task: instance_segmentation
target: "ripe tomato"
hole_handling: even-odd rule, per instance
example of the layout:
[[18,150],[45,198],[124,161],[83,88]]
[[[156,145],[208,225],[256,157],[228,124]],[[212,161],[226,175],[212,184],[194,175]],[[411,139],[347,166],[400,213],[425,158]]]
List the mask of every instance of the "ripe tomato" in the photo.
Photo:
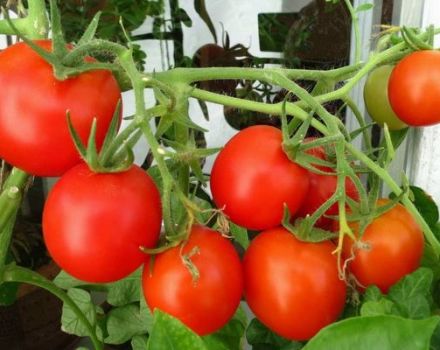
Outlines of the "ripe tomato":
[[[357,246],[350,238],[345,238],[344,242],[343,251],[345,258],[350,258],[354,255],[354,259],[350,261],[348,266],[350,270],[362,287],[366,287],[371,285],[375,285],[380,288],[386,294],[389,288],[407,274],[413,272],[419,265],[423,253],[424,243],[424,237],[421,230],[409,212],[402,205],[398,204],[395,207],[373,220],[371,224],[367,227],[363,235],[359,241],[364,247]],[[385,204],[388,200],[384,199],[378,201],[379,206]],[[358,229],[356,223],[353,228],[355,232]]]
[[101,283],[114,281],[122,278],[133,272],[148,258],[139,250],[139,246],[152,247],[157,243],[161,225],[161,206],[159,192],[150,177],[141,169],[134,165],[126,172],[100,174],[94,173],[84,164],[80,164],[65,173],[52,189],[45,204],[43,215],[43,234],[48,251],[56,263],[74,277],[88,282]]
[[[66,120],[66,112],[70,111],[72,123],[84,143],[87,142],[93,118],[97,118],[97,127],[96,140],[99,147],[102,143],[121,94],[118,85],[111,72],[103,70],[92,71],[61,81],[56,80],[53,74],[52,67],[25,43],[21,42],[7,48],[0,53],[0,85],[2,89],[3,100],[0,104],[0,158],[29,173],[39,176],[59,176],[81,161],[80,157],[74,146],[69,133]],[[43,40],[35,42],[44,49],[51,50],[51,40]]]
[[[312,214],[333,195],[337,187],[337,175],[322,175],[309,171],[309,180],[310,182],[309,189],[305,198],[298,211],[297,217],[304,217]],[[338,204],[334,203],[325,213],[325,215],[320,217],[314,226],[324,229],[331,229],[333,220],[329,216],[334,216],[338,214]],[[359,197],[356,187],[350,179],[346,178],[345,183],[345,192],[347,196],[357,201]],[[317,147],[306,151],[315,157],[324,160],[327,158],[323,147]],[[332,172],[333,170],[328,167],[314,165],[317,168],[326,172]],[[304,141],[313,140],[309,138]]]
[[250,308],[259,320],[276,333],[288,339],[295,340],[307,340],[316,334],[320,329],[336,320],[344,308],[346,293],[346,284],[338,278],[337,257],[331,253],[336,247],[329,241],[318,243],[308,243],[299,241],[295,236],[282,227],[264,231],[254,238],[245,254],[243,262],[245,287],[245,298]]
[[[224,326],[234,314],[239,304],[243,289],[243,280],[241,263],[239,257],[232,244],[218,232],[214,231],[202,226],[194,226],[187,242],[181,247],[172,248],[156,256],[152,264],[145,264],[142,280],[144,295],[147,303],[151,310],[157,308],[177,318],[199,335],[204,335],[214,332]],[[194,279],[190,271],[183,261],[184,254],[188,256],[199,273],[199,279]]]
[[440,87],[438,83],[440,79],[440,52],[433,50],[423,50],[414,52],[408,55],[399,62],[395,67],[390,77],[388,88],[388,92],[391,106],[398,117],[407,124],[413,126],[426,126],[436,124],[440,122]]
[[280,130],[271,126],[259,125],[244,129],[231,138],[217,157],[213,166],[210,183],[213,198],[218,208],[223,208],[226,215],[235,223],[249,229],[259,230],[272,228],[280,225],[283,215],[284,203],[286,203],[292,215],[298,210],[307,192],[309,185],[308,173],[305,169],[290,161],[282,149],[282,135]]
[[383,65],[373,70],[368,77],[364,86],[364,92],[363,90],[365,104],[368,112],[372,119],[378,124],[383,126],[385,122],[390,130],[399,130],[408,126],[398,118],[391,107],[388,97],[388,86],[389,78],[394,67],[393,65]]

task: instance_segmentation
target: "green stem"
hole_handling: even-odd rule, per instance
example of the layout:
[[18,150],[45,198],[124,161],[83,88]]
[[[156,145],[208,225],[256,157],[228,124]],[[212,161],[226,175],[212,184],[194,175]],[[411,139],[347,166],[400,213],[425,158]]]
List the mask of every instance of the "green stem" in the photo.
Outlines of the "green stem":
[[70,307],[75,314],[87,329],[91,340],[94,346],[95,350],[103,350],[103,344],[98,339],[96,335],[94,326],[89,321],[73,300],[61,289],[57,287],[54,283],[35,272],[28,269],[13,265],[9,265],[4,268],[0,282],[14,282],[25,283],[37,286],[46,290],[57,297]]
[[352,5],[351,1],[349,0],[344,0],[344,1],[352,19],[352,28],[354,32],[355,40],[355,54],[354,61],[355,63],[359,63],[361,59],[361,44],[360,35],[359,20],[358,15]]
[[[29,0],[28,3],[28,15],[24,18],[11,19],[19,32],[26,36],[31,37],[34,39],[43,39],[47,37],[49,24],[44,0]],[[4,20],[0,20],[0,33],[7,35],[14,35],[16,34],[13,28],[12,29],[7,20],[3,19]]]

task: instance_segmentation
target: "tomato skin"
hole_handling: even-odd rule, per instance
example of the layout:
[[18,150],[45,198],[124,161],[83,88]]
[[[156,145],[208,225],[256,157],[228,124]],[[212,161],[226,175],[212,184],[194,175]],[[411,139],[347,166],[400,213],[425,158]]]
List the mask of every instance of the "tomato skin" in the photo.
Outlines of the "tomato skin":
[[[424,244],[424,237],[421,230],[411,215],[404,206],[398,203],[395,207],[373,220],[371,224],[367,227],[360,241],[368,245],[368,249],[363,249],[354,247],[353,242],[350,238],[344,238],[343,253],[345,258],[352,257],[352,252],[354,252],[354,259],[350,261],[348,266],[350,271],[356,278],[362,287],[367,287],[371,285],[375,285],[380,288],[383,293],[387,293],[389,288],[401,279],[401,278],[417,269],[419,265],[423,254]],[[379,206],[384,204],[389,200],[383,199],[378,202]],[[357,230],[357,224],[353,226],[355,233]]]
[[[243,290],[242,266],[239,257],[232,244],[218,232],[202,226],[193,226],[189,239],[181,251],[181,247],[172,248],[156,256],[151,269],[150,263],[145,264],[142,278],[143,292],[147,303],[151,310],[158,309],[168,313],[177,318],[199,335],[205,335],[216,331],[226,324],[233,316],[239,304]],[[183,264],[182,255],[189,254],[196,246],[200,251],[189,257],[199,272],[199,279],[195,282],[187,267]]]
[[388,85],[389,79],[394,67],[393,65],[383,65],[373,70],[369,75],[364,86],[364,90],[363,92],[365,104],[368,112],[372,119],[381,126],[383,126],[385,122],[390,130],[399,130],[408,127],[405,123],[398,118],[391,107],[388,96]]
[[251,243],[243,259],[245,287],[245,298],[249,306],[259,320],[276,333],[290,340],[307,340],[314,336],[320,329],[336,320],[344,308],[346,295],[346,284],[338,278],[337,257],[331,253],[336,248],[332,242],[310,243],[302,242],[284,228],[279,227],[260,233]]
[[[304,217],[312,214],[335,193],[337,186],[337,175],[325,175],[314,173],[310,171],[308,173],[310,185],[306,196],[298,211],[297,217]],[[338,213],[338,203],[335,203],[316,221],[315,226],[323,229],[330,230],[332,227],[333,219],[326,216],[336,216]],[[360,198],[358,192],[354,184],[351,179],[346,178],[345,183],[345,192],[347,196],[357,201]],[[324,147],[316,147],[306,151],[318,159],[326,160],[327,158]],[[335,171],[331,168],[323,166],[315,165],[316,168],[326,172],[333,172]],[[313,140],[313,138],[304,139],[306,143]]]
[[154,247],[158,240],[162,220],[160,196],[155,184],[143,170],[134,165],[126,172],[101,174],[94,173],[84,164],[80,164],[65,173],[49,193],[43,212],[43,235],[48,251],[56,263],[67,272],[78,279],[94,283],[103,283],[118,280],[133,272],[146,261],[147,256],[139,250],[139,246]]
[[284,203],[286,203],[292,215],[297,211],[303,201],[309,187],[308,172],[303,168],[288,159],[282,148],[282,138],[281,131],[275,127],[263,125],[258,125],[244,129],[231,138],[217,157],[213,166],[210,183],[213,198],[218,208],[223,208],[226,215],[235,223],[248,229],[261,230],[279,226],[283,218]]
[[[96,139],[98,148],[102,143],[121,94],[117,83],[110,71],[100,70],[90,71],[62,81],[57,81],[53,75],[52,67],[46,62],[25,43],[21,42],[8,47],[0,53],[0,83],[3,99],[0,105],[0,157],[9,163],[33,175],[40,176],[59,176],[72,167],[80,162],[80,156],[75,148],[68,130],[66,112],[70,110],[71,122],[85,144],[89,135],[93,118],[97,117],[97,128]],[[41,47],[49,51],[51,47],[51,40],[35,41]]]
[[395,67],[390,77],[388,88],[389,99],[392,107],[397,116],[408,125],[413,126],[429,126],[440,122],[440,87],[438,83],[440,79],[440,52],[433,50],[414,51],[401,60]]

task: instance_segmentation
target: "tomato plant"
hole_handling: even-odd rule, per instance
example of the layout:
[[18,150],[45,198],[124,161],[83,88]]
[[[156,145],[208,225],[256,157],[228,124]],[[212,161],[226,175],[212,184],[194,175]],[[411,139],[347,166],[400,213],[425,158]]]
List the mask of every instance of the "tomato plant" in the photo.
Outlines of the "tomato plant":
[[[98,70],[86,72],[62,81],[57,80],[54,75],[52,66],[26,44],[22,42],[13,45],[0,52],[0,82],[4,101],[0,105],[0,157],[15,166],[34,175],[43,176],[59,176],[79,162],[80,158],[71,139],[65,114],[69,111],[72,123],[84,143],[88,140],[93,118],[97,119],[96,141],[99,148],[102,143],[116,107],[121,95],[117,82],[110,71]],[[47,51],[51,50],[52,42],[48,39],[35,42]]]
[[[319,174],[309,170],[309,189],[305,198],[298,211],[297,215],[300,217],[304,217],[312,214],[334,194],[337,188],[337,175],[331,175]],[[333,219],[330,217],[338,215],[338,205],[336,201],[316,222],[315,225],[320,228],[329,229],[332,227]],[[345,183],[345,195],[354,200],[359,200],[358,192],[354,184],[351,180],[346,178]],[[306,151],[310,154],[319,159],[328,160],[324,148],[325,147],[317,147]],[[329,173],[335,172],[332,168],[323,166],[315,165],[316,169]],[[307,142],[313,140],[313,138],[309,138],[304,141]]]
[[288,339],[299,340],[307,340],[316,334],[320,329],[336,320],[341,313],[345,304],[346,290],[345,282],[339,279],[336,258],[332,253],[335,247],[331,242],[309,243],[299,241],[294,235],[283,228],[275,228],[261,233],[254,239],[246,252],[243,260],[245,288],[245,298],[251,309],[259,320],[276,333]]
[[74,277],[85,281],[99,283],[114,281],[123,278],[139,267],[146,259],[146,255],[140,251],[139,246],[152,247],[157,243],[162,219],[159,192],[150,177],[139,167],[133,166],[125,172],[100,174],[94,173],[84,164],[80,164],[66,172],[50,192],[44,207],[43,220],[44,241],[50,254],[57,264]]
[[228,142],[218,155],[213,166],[210,183],[213,198],[218,208],[222,208],[227,216],[235,223],[246,228],[258,230],[266,229],[278,226],[282,220],[285,202],[293,215],[299,208],[308,190],[309,182],[307,171],[288,159],[282,148],[282,138],[281,131],[275,127],[258,125],[250,127],[241,131],[232,138]]
[[396,116],[390,104],[388,96],[388,84],[391,73],[393,70],[394,66],[390,65],[383,65],[373,70],[369,75],[365,83],[363,92],[364,96],[365,105],[370,116],[375,122],[382,126],[385,122],[390,130],[399,130],[408,126]]
[[393,70],[389,80],[388,93],[391,106],[396,114],[402,121],[411,126],[426,126],[436,124],[440,122],[440,115],[438,111],[440,98],[440,88],[437,83],[440,76],[440,52],[433,50],[421,50],[409,54],[398,63]]
[[[349,269],[354,276],[361,287],[367,287],[371,285],[377,285],[385,294],[392,285],[393,285],[406,275],[414,271],[420,264],[424,247],[424,240],[422,231],[409,212],[402,205],[398,204],[393,208],[376,218],[370,223],[361,237],[355,242],[347,237],[344,242],[344,257],[349,260],[348,265]],[[388,201],[385,199],[378,201],[378,205],[384,205]]]
[[[147,303],[152,310],[157,308],[166,312],[179,319],[199,335],[209,334],[221,328],[232,318],[239,304],[243,289],[243,279],[240,259],[232,244],[218,232],[202,226],[193,226],[188,241],[183,243],[183,247],[176,247],[156,256],[153,262],[145,264],[142,280],[143,290]],[[190,260],[194,269],[189,268],[185,261]]]

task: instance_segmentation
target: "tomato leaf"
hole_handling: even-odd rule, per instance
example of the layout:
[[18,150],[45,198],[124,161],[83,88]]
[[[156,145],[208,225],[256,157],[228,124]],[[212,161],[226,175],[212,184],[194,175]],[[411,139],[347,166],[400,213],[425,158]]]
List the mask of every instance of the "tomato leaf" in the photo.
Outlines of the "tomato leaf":
[[386,298],[382,297],[382,298],[376,301],[367,301],[363,303],[360,311],[360,315],[363,316],[369,316],[388,315],[392,315],[393,313],[394,303]]
[[187,27],[192,27],[192,21],[191,19],[185,10],[181,8],[179,8],[178,11],[178,17],[181,22]]
[[141,290],[141,269],[138,269],[132,274],[121,280],[108,284],[107,285],[108,292],[107,299],[108,303],[114,306],[121,306],[129,304],[140,300]]
[[430,300],[431,294],[430,294],[433,277],[433,272],[427,268],[420,268],[411,274],[406,276],[396,284],[389,289],[388,298],[394,302],[398,311],[401,316],[414,319],[419,319],[427,317],[431,315]]
[[175,318],[157,309],[154,311],[153,325],[148,342],[147,350],[161,350],[165,349],[180,350],[208,350],[201,337],[194,333],[184,324]]
[[425,350],[429,349],[430,339],[436,327],[440,320],[440,317],[437,316],[422,320],[410,320],[395,316],[383,316],[354,317],[335,323],[323,329],[314,337],[309,342],[302,350],[326,350],[330,349],[347,350],[369,350],[373,349],[378,350]]
[[246,229],[231,222],[230,223],[230,232],[236,242],[238,242],[245,250],[248,248],[249,244],[249,239],[248,232]]
[[259,319],[254,318],[250,323],[246,331],[246,337],[249,344],[253,346],[253,349],[281,350],[288,349],[292,350],[301,348],[303,344],[296,342],[292,342],[274,333],[258,320]]
[[70,275],[62,269],[58,275],[57,275],[53,281],[57,286],[63,289],[68,289],[88,284],[85,282],[77,279]]
[[148,340],[148,336],[146,335],[137,335],[132,338],[131,343],[132,350],[144,350],[147,348]]
[[246,328],[247,322],[247,318],[245,313],[242,308],[238,308],[237,312],[231,320],[223,327],[218,331],[212,334],[202,337],[204,342],[208,349],[225,350],[242,350],[242,345],[244,337],[244,333]]
[[142,312],[138,304],[129,304],[124,306],[112,309],[107,316],[106,323],[106,328],[109,336],[105,338],[105,342],[109,344],[122,344],[129,340],[134,336],[144,334],[148,332],[148,326],[141,314]]
[[439,211],[437,206],[435,202],[432,197],[419,187],[415,186],[410,186],[410,189],[414,197],[413,201],[418,210],[430,227],[434,227],[437,223],[439,219]]
[[[75,288],[71,288],[66,292],[84,314],[92,325],[95,327],[95,332],[99,339],[102,339],[103,335],[102,330],[98,324],[98,313],[102,313],[100,309],[93,304],[90,293],[84,290]],[[64,303],[63,303],[61,322],[63,331],[67,333],[79,336],[88,336],[89,334],[88,330],[85,326],[79,319],[70,306]]]
[[16,300],[18,289],[20,284],[18,283],[3,283],[1,284],[0,285],[0,306],[8,306],[13,304]]

